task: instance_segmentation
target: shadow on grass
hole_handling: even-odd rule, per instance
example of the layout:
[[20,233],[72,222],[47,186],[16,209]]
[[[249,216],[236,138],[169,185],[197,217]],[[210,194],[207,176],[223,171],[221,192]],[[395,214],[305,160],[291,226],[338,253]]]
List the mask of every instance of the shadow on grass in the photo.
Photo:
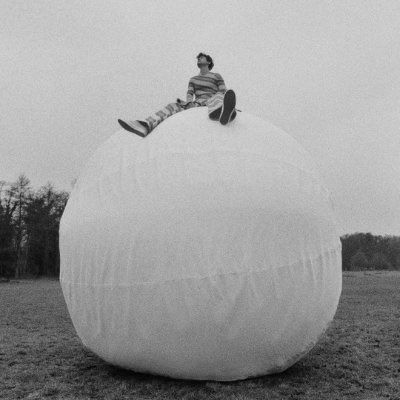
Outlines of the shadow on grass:
[[154,384],[156,381],[159,385],[189,387],[192,389],[196,387],[202,388],[210,384],[233,387],[240,386],[248,384],[252,385],[268,387],[278,386],[289,380],[297,383],[310,382],[315,379],[315,367],[302,364],[301,360],[283,372],[255,377],[234,381],[195,380],[189,380],[179,379],[153,374],[136,372],[132,370],[124,369],[107,363],[100,359],[98,359],[99,364],[98,367],[104,370],[107,375],[113,379],[126,382],[149,383]]

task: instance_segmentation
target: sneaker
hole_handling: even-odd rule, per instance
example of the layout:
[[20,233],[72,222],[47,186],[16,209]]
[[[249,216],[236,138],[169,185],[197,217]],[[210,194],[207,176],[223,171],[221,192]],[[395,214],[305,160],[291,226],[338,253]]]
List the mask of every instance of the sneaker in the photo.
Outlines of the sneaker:
[[222,107],[217,108],[219,109],[213,110],[210,114],[209,112],[209,117],[211,120],[218,121],[221,115]]
[[222,125],[225,125],[232,120],[232,116],[235,110],[236,100],[236,96],[233,90],[229,89],[225,93],[223,101],[222,111],[219,120]]
[[126,130],[130,132],[134,133],[144,138],[149,133],[149,129],[147,123],[138,120],[125,122],[125,121],[118,119],[119,124]]

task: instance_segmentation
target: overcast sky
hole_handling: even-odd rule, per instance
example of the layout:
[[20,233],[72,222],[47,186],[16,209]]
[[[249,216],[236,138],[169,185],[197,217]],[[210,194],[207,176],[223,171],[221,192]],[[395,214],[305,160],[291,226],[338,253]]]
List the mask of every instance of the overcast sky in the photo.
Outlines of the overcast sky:
[[188,79],[197,73],[195,56],[201,51],[209,53],[215,60],[214,71],[222,74],[228,87],[236,90],[239,108],[271,121],[291,134],[314,158],[325,184],[331,192],[342,233],[366,232],[400,235],[400,1],[277,1],[207,1],[138,1],[88,1],[0,0],[0,180],[13,181],[24,172],[36,188],[50,181],[59,189],[71,190],[71,183],[79,174],[88,158],[102,142],[119,129],[117,117],[142,118],[179,97],[185,97]]

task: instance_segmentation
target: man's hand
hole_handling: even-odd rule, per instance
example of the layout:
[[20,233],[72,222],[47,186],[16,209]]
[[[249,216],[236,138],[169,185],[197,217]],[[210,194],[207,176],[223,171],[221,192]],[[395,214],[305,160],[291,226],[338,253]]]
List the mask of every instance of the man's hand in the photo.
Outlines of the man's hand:
[[185,108],[187,104],[188,103],[184,101],[178,98],[177,97],[176,103],[177,101],[177,104],[184,108]]
[[177,100],[177,104],[181,106],[182,108],[187,109],[191,108],[195,106],[193,102],[186,102],[178,98]]

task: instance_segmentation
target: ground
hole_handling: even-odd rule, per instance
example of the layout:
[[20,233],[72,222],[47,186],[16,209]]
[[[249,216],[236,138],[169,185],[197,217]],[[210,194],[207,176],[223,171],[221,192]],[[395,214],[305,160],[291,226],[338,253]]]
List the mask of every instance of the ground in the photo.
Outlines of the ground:
[[70,320],[58,281],[47,280],[0,283],[0,399],[40,399],[44,398],[65,399],[246,399],[370,399],[400,399],[400,272],[344,272],[343,290],[338,310],[332,324],[325,335],[308,355],[284,373],[231,383],[181,381],[126,371],[107,364],[82,347]]

